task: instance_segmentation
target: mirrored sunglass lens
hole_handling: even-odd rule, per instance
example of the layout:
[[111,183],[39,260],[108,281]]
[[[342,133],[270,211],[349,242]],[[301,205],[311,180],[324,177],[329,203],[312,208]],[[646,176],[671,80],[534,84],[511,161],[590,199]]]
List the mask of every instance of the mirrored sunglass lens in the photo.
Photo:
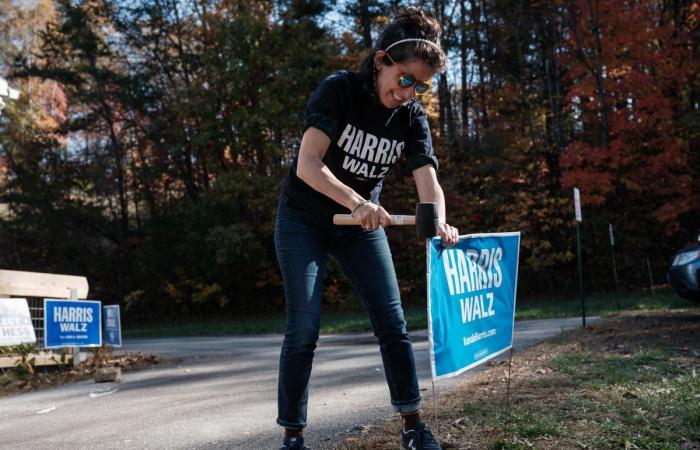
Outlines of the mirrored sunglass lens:
[[427,92],[429,90],[430,86],[429,84],[425,83],[418,83],[416,86],[416,93],[419,94],[423,94]]
[[399,78],[399,83],[402,88],[410,87],[410,86],[414,84],[415,80],[409,75],[404,75]]

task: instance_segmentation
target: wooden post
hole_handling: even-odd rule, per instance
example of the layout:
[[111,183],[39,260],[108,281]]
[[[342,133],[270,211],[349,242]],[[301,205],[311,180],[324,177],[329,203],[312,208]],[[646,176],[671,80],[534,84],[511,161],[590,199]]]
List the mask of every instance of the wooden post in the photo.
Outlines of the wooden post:
[[[88,296],[88,283],[86,277],[69,275],[8,270],[0,270],[0,296],[15,297],[59,298],[84,299]],[[35,365],[50,365],[62,363],[72,357],[74,362],[79,353],[71,354],[70,349],[65,359],[50,351],[40,351],[32,355],[35,359]],[[16,362],[15,356],[5,356],[0,361],[0,368]]]

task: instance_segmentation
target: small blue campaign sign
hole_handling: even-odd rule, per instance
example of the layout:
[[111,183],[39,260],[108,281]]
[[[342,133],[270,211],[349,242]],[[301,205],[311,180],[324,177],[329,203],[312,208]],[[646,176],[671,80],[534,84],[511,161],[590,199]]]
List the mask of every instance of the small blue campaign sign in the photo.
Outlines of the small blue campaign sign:
[[504,233],[478,234],[461,236],[458,244],[451,248],[443,247],[438,238],[431,239],[428,246],[428,309],[431,367],[434,380],[455,376],[504,352],[512,347],[519,254],[520,232]]
[[103,344],[115,347],[122,347],[122,342],[120,318],[120,311],[118,305],[107,305],[103,307]]
[[71,347],[98,347],[102,345],[101,308],[101,301],[50,299],[44,299],[44,319],[45,331],[44,340],[46,348]]

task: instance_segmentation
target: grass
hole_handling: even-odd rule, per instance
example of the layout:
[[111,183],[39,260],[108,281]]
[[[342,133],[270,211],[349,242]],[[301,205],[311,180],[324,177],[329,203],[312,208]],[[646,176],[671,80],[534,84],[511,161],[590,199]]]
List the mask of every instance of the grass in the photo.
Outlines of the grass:
[[[429,401],[426,415],[444,448],[475,449],[614,449],[687,450],[700,448],[700,354],[697,343],[700,339],[700,308],[625,312],[619,316],[609,316],[584,330],[578,329],[515,354],[513,359],[509,401],[505,401],[507,361],[497,362],[485,371],[471,374],[448,395],[438,398],[439,425],[435,425]],[[396,449],[396,430],[400,426],[397,420],[390,420],[362,436],[349,435],[337,450]]]
[[507,416],[501,406],[494,403],[477,403],[464,403],[461,413],[469,419],[470,426],[486,429],[500,427],[507,421],[514,431],[519,435],[525,438],[532,438],[544,436],[558,436],[562,429],[560,424],[564,417],[559,411],[552,413],[542,411],[536,412],[520,406],[516,406],[509,410]]
[[[589,295],[584,296],[587,315],[609,315],[618,313],[617,304],[619,300],[620,310],[634,310],[638,311],[651,310],[687,308],[696,305],[691,302],[680,297],[670,288],[657,289],[654,294],[648,292],[622,293],[618,296],[612,293]],[[574,297],[531,299],[518,300],[516,307],[516,320],[580,316],[582,309],[580,297]]]
[[626,355],[595,357],[591,354],[558,356],[551,361],[553,367],[568,377],[570,393],[566,400],[574,405],[572,417],[581,422],[585,416],[593,418],[590,424],[593,448],[630,448],[663,449],[679,448],[679,436],[689,440],[700,440],[700,408],[697,403],[700,396],[700,380],[696,372],[683,366],[683,356],[665,349],[652,351],[642,350]]
[[[238,320],[222,321],[218,320],[206,321],[175,323],[125,328],[122,334],[126,337],[161,337],[184,336],[247,335],[277,333],[282,333],[284,329],[284,316],[280,314],[271,318],[252,317]],[[371,330],[370,322],[365,312],[323,312],[321,319],[321,333],[332,333],[361,332]],[[409,329],[423,329],[427,328],[426,310],[406,309],[405,314]]]
[[677,367],[671,361],[672,354],[664,349],[644,350],[631,355],[616,355],[601,357],[588,353],[560,355],[552,359],[551,366],[562,373],[567,375],[567,380],[571,386],[579,386],[596,388],[602,385],[613,384],[643,383],[655,380],[660,376],[677,375]]
[[[569,344],[569,350],[548,358],[542,379],[526,381],[524,391],[543,390],[537,402],[521,402],[509,417],[511,432],[521,440],[543,437],[562,437],[559,446],[567,448],[572,437],[585,448],[682,449],[685,442],[700,444],[700,379],[698,375],[698,354],[689,347],[678,346],[684,335],[682,329],[674,330],[674,323],[662,326],[665,337],[678,330],[680,339],[670,338],[671,342],[659,342],[655,345],[649,343],[654,340],[653,331],[641,336],[632,329],[623,331],[624,340],[610,346],[603,344],[612,338],[608,332],[605,339],[591,339],[591,345],[575,346]],[[687,329],[698,335],[697,315],[694,316],[695,324],[686,321]],[[573,336],[582,340],[584,332],[577,332]],[[621,319],[618,326],[625,328],[625,322]],[[643,342],[634,343],[635,338]]]
[[[219,320],[167,323],[144,326],[129,326],[125,322],[124,337],[139,337],[207,336],[226,335],[244,335],[282,333],[284,329],[284,316],[280,314],[274,316],[248,317],[236,320]],[[558,299],[518,300],[516,307],[516,320],[580,316],[581,312],[580,298],[576,297]],[[651,310],[685,308],[693,306],[692,303],[679,297],[671,289],[660,289],[653,295],[646,293],[637,293],[625,294],[620,297],[621,308],[625,310]],[[371,331],[371,325],[364,310],[354,312],[324,312],[321,317],[321,333],[338,333]],[[609,315],[617,312],[616,296],[608,294],[586,296],[587,315]],[[409,308],[404,311],[409,330],[427,329],[427,314],[425,308]]]
[[7,374],[3,373],[0,373],[0,390],[4,388],[13,382],[12,378]]
[[216,319],[205,321],[172,322],[159,324],[147,325],[129,326],[128,322],[123,324],[123,336],[128,338],[145,337],[168,337],[191,336],[210,336],[240,334],[246,335],[253,334],[278,333],[282,332],[284,323],[282,317],[266,318],[252,317],[247,319],[224,321]]

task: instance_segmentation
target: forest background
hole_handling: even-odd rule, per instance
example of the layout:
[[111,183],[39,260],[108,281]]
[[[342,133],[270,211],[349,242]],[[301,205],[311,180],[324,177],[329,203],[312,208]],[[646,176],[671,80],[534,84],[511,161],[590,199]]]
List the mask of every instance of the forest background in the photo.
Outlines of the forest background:
[[[0,0],[0,74],[23,93],[18,100],[9,100],[0,117],[0,268],[87,275],[93,298],[122,306],[126,317],[134,321],[175,318],[230,318],[281,311],[284,301],[272,240],[279,186],[300,143],[300,119],[307,98],[320,81],[340,68],[355,69],[395,7],[414,5],[433,11],[442,23],[450,65],[423,101],[431,122],[435,149],[441,162],[439,177],[447,198],[448,220],[464,233],[522,231],[518,298],[557,297],[577,291],[572,187],[582,190],[584,283],[587,292],[613,290],[608,225],[614,228],[619,277],[625,289],[647,284],[647,258],[657,281],[662,279],[672,253],[700,233],[700,4],[690,0],[437,0],[417,2],[370,0],[131,0]],[[412,230],[391,230],[390,238],[405,303],[416,305],[425,301],[424,253]],[[410,213],[417,200],[413,183],[403,167],[396,167],[387,179],[381,201],[389,212]],[[337,266],[330,264],[323,300],[329,309],[354,309],[358,304]]]

